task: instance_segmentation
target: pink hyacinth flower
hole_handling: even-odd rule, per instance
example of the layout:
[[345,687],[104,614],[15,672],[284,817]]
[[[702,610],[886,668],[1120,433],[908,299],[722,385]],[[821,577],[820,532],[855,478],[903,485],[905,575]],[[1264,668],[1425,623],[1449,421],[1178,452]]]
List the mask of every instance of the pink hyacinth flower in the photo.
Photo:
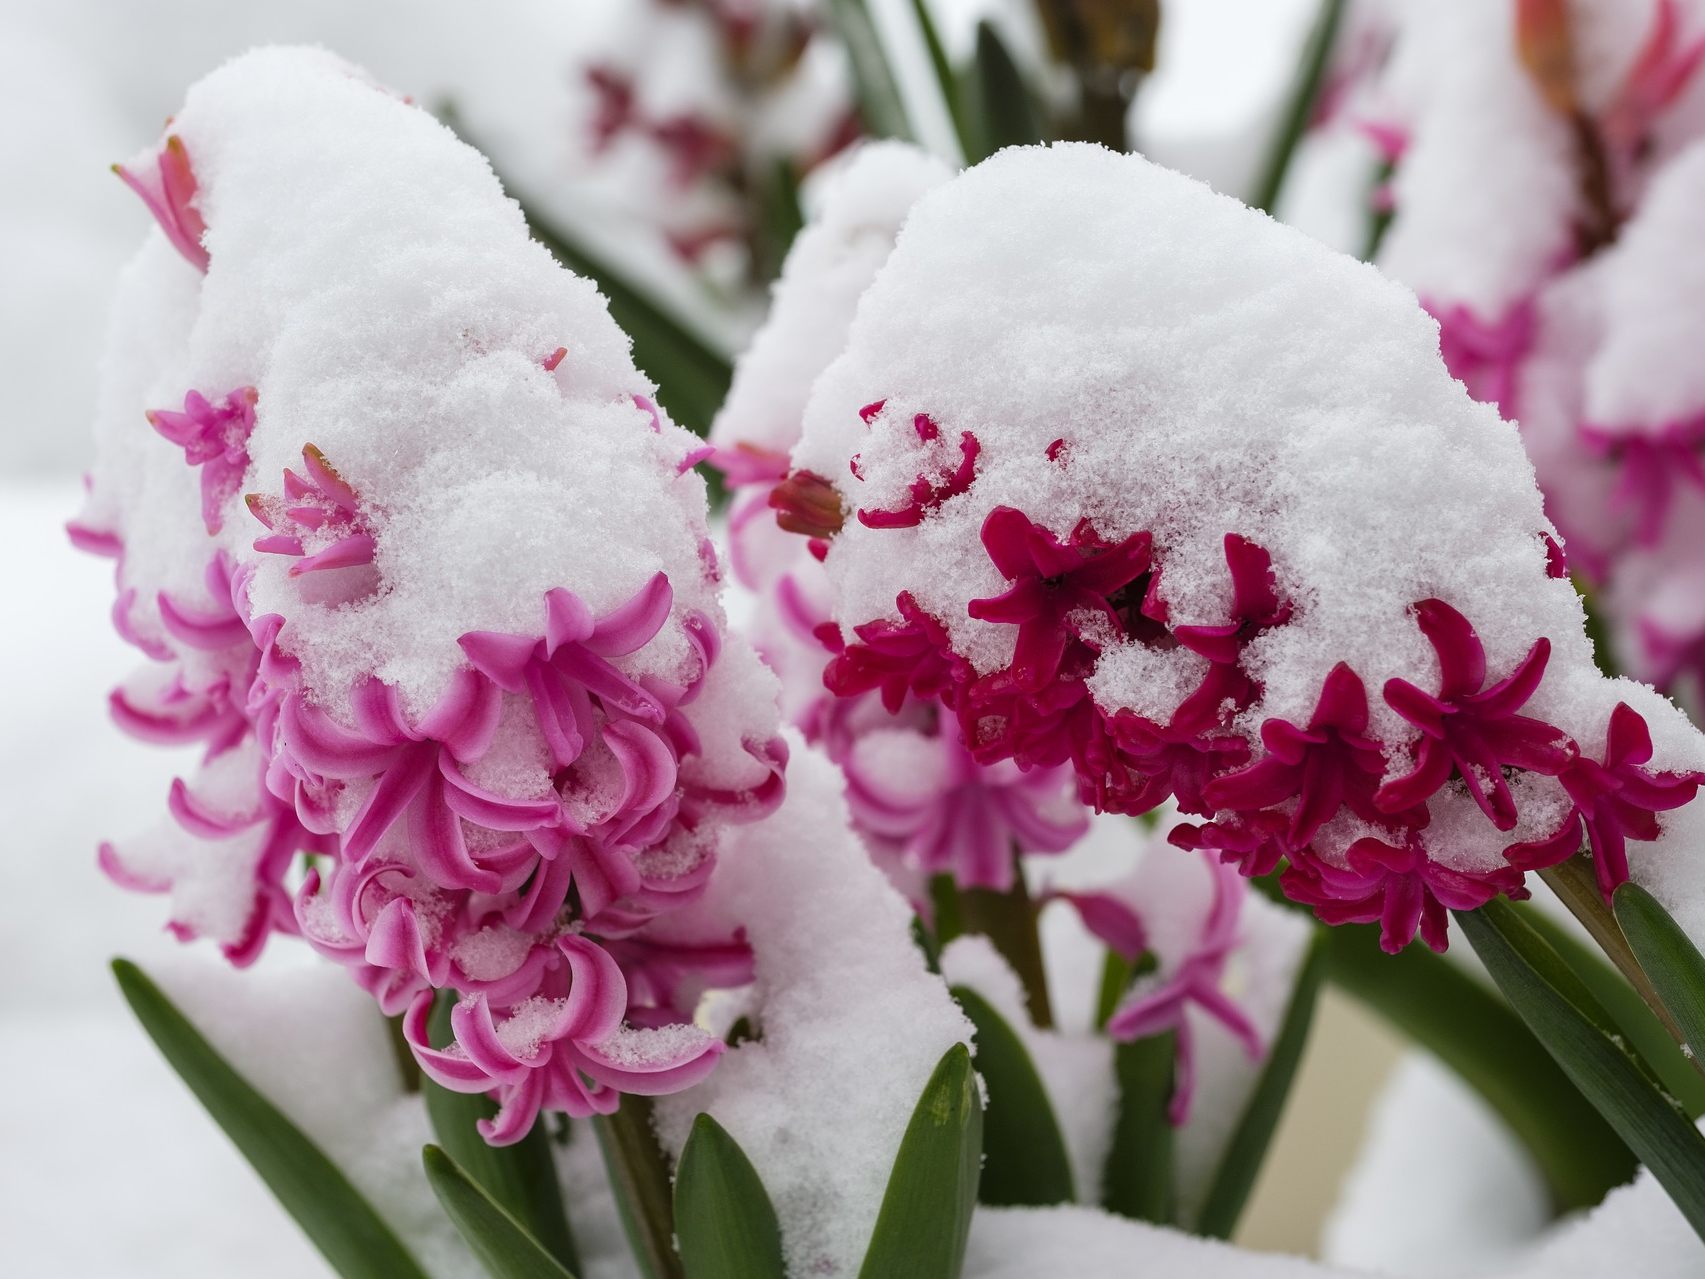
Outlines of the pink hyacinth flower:
[[258,494],[249,494],[246,500],[253,515],[271,532],[253,543],[256,551],[299,557],[289,570],[292,577],[315,572],[371,565],[376,555],[376,541],[356,492],[331,466],[321,451],[310,444],[303,448],[304,475],[285,469],[282,500]]
[[175,135],[167,135],[154,161],[152,173],[145,164],[139,171],[116,163],[112,169],[143,201],[175,248],[196,268],[205,273],[209,265],[209,255],[202,243],[207,227],[194,204],[197,194],[197,182],[182,140]]
[[560,1110],[574,1117],[613,1113],[622,1094],[657,1095],[680,1091],[706,1078],[724,1047],[721,1041],[685,1023],[649,1032],[660,1037],[655,1050],[622,1025],[628,1010],[628,986],[616,962],[592,941],[569,933],[555,942],[563,960],[555,993],[534,995],[497,1020],[487,999],[480,994],[459,1001],[451,1015],[454,1042],[443,1050],[431,1046],[426,1028],[434,995],[422,991],[410,1006],[404,1022],[404,1035],[424,1073],[445,1088],[464,1093],[495,1093],[501,1106],[496,1117],[478,1123],[479,1134],[492,1145],[511,1145],[527,1134],[541,1109]]
[[926,701],[939,699],[952,704],[955,689],[969,678],[970,667],[953,652],[944,625],[919,607],[909,592],[903,592],[895,599],[900,622],[881,619],[854,627],[855,641],[845,645],[824,669],[823,685],[839,698],[853,697],[876,689],[885,709],[895,715],[910,696]]
[[[1188,1014],[1192,1005],[1219,1022],[1239,1041],[1252,1061],[1264,1053],[1262,1038],[1247,1014],[1223,990],[1225,968],[1238,941],[1238,923],[1246,887],[1234,870],[1204,857],[1213,885],[1212,901],[1200,931],[1181,960],[1152,985],[1141,987],[1115,1009],[1105,1025],[1109,1037],[1124,1042],[1172,1031],[1177,1035],[1176,1079],[1167,1114],[1174,1127],[1184,1124],[1189,1116],[1196,1081],[1194,1039]],[[1114,895],[1088,893],[1069,896],[1089,929],[1129,962],[1137,961],[1148,949],[1147,933],[1138,914]]]
[[1462,614],[1439,599],[1426,599],[1415,605],[1416,620],[1434,648],[1440,667],[1440,692],[1430,695],[1405,679],[1394,678],[1385,685],[1385,699],[1397,713],[1421,730],[1413,771],[1382,786],[1376,801],[1382,814],[1397,814],[1424,803],[1456,772],[1475,801],[1499,830],[1511,830],[1517,822],[1515,803],[1503,770],[1506,765],[1554,776],[1574,752],[1574,744],[1556,727],[1517,713],[1539,686],[1549,657],[1550,641],[1541,636],[1511,674],[1488,686],[1484,649],[1473,627]]
[[1580,437],[1591,453],[1612,462],[1621,471],[1611,500],[1614,508],[1632,512],[1636,521],[1636,539],[1647,548],[1661,542],[1678,484],[1685,481],[1705,491],[1705,464],[1700,451],[1705,445],[1705,413],[1686,420],[1667,423],[1656,430],[1616,430],[1584,424],[1579,429]]
[[1311,854],[1295,855],[1280,879],[1287,897],[1312,906],[1318,918],[1328,924],[1379,922],[1381,949],[1394,955],[1411,942],[1418,931],[1429,948],[1442,953],[1447,947],[1447,910],[1473,910],[1502,893],[1516,900],[1527,896],[1521,871],[1509,865],[1479,874],[1454,870],[1432,860],[1422,846],[1418,832],[1410,831],[1396,844],[1370,836],[1353,842],[1345,853],[1346,865],[1339,867]]
[[[857,516],[861,524],[876,529],[913,527],[921,523],[925,516],[950,498],[966,492],[974,479],[976,462],[980,452],[980,443],[970,431],[961,432],[958,461],[952,468],[936,476],[921,474],[908,486],[908,501],[899,510],[859,509]],[[920,413],[914,416],[913,427],[920,440],[927,445],[940,439],[940,428],[930,415]],[[853,473],[857,476],[859,459],[856,455],[852,460]]]
[[1085,638],[1085,615],[1104,619],[1117,634],[1125,634],[1127,623],[1114,601],[1151,569],[1151,538],[1147,532],[1134,533],[1116,545],[1104,546],[1080,528],[1066,544],[1015,508],[1002,506],[992,510],[982,525],[981,540],[992,562],[1011,585],[1002,595],[969,601],[968,612],[975,619],[1018,627],[1015,650],[1010,669],[1021,688],[1039,689],[1058,677],[1069,640]]
[[1385,766],[1380,745],[1367,736],[1368,710],[1364,684],[1347,664],[1340,662],[1327,675],[1317,704],[1306,729],[1272,718],[1262,725],[1261,735],[1267,754],[1245,769],[1215,778],[1204,789],[1204,799],[1213,810],[1255,811],[1297,800],[1286,827],[1286,840],[1291,849],[1301,849],[1344,806],[1365,820],[1385,820],[1385,814],[1374,806],[1374,795]]
[[1487,321],[1464,304],[1447,306],[1423,299],[1423,306],[1440,324],[1440,354],[1450,375],[1463,383],[1472,398],[1496,406],[1507,421],[1517,418],[1516,388],[1520,366],[1532,349],[1537,329],[1536,312],[1531,298],[1518,302],[1495,321]]
[[1650,733],[1644,718],[1625,703],[1618,703],[1610,716],[1603,763],[1581,754],[1570,760],[1557,775],[1575,807],[1556,834],[1544,840],[1515,845],[1505,851],[1511,864],[1524,869],[1541,869],[1573,856],[1585,842],[1591,849],[1597,881],[1606,901],[1628,877],[1627,840],[1653,841],[1662,833],[1656,813],[1676,809],[1692,801],[1705,777],[1705,772],[1654,772],[1646,767],[1654,754]]
[[184,449],[187,464],[200,467],[201,501],[204,524],[209,533],[217,533],[222,528],[222,508],[237,492],[249,464],[247,445],[255,423],[256,390],[252,386],[235,389],[215,405],[193,389],[185,395],[182,411],[154,410],[145,414],[148,421],[164,438]]

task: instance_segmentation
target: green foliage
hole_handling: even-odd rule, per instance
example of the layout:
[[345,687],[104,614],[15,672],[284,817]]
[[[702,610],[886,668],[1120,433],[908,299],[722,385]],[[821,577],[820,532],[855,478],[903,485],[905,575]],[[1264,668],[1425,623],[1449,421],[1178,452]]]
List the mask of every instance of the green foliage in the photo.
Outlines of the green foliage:
[[374,1209],[341,1172],[279,1109],[253,1089],[226,1061],[142,970],[125,959],[114,959],[112,969],[128,1005],[165,1058],[338,1274],[348,1279],[426,1279],[419,1266]]
[[675,1231],[686,1279],[786,1279],[780,1232],[773,1205],[753,1165],[736,1142],[710,1115],[699,1114],[682,1153],[673,1198]]
[[575,1279],[572,1275],[533,1238],[520,1223],[487,1194],[449,1155],[435,1145],[423,1147],[423,1163],[428,1181],[446,1213],[492,1279]]

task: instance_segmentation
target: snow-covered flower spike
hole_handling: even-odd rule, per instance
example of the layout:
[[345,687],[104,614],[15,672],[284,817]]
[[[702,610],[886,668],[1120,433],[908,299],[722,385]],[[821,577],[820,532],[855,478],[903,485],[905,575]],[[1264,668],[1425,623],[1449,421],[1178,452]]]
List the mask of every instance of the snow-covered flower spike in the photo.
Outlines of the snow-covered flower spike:
[[[724,634],[701,480],[681,464],[701,445],[666,418],[595,290],[542,255],[480,157],[424,115],[322,53],[271,49],[231,63],[193,89],[147,191],[170,235],[216,204],[222,245],[193,292],[157,237],[128,275],[115,314],[96,468],[76,539],[119,560],[119,625],[161,668],[114,695],[120,721],[147,737],[207,744],[202,770],[173,787],[169,807],[181,834],[104,847],[101,862],[122,884],[173,894],[173,931],[210,937],[242,964],[275,932],[298,933],[409,1024],[424,1066],[453,1087],[497,1093],[503,1106],[489,1139],[516,1141],[543,1108],[609,1111],[623,1092],[664,1093],[702,1080],[722,1045],[692,1023],[690,996],[714,983],[749,981],[752,960],[735,921],[651,931],[706,892],[726,827],[768,814],[782,799],[786,761],[770,678],[748,647]],[[220,403],[195,391],[138,433],[135,416],[207,368],[250,370]],[[424,1010],[446,990],[458,994],[453,1045],[425,1041]],[[317,214],[289,195],[314,189]]]
[[[1104,810],[1143,811],[1170,797],[1196,819],[1172,837],[1258,875],[1288,863],[1284,886],[1330,920],[1380,920],[1388,950],[1416,935],[1442,949],[1445,912],[1524,892],[1522,869],[1605,807],[1579,759],[1601,769],[1634,768],[1641,800],[1683,803],[1705,751],[1671,704],[1598,675],[1573,589],[1556,574],[1556,543],[1514,430],[1468,398],[1440,363],[1431,322],[1410,295],[1366,269],[1148,162],[1076,145],[1006,152],[918,201],[900,242],[861,301],[844,354],[817,380],[791,473],[825,477],[846,511],[923,508],[916,524],[844,520],[823,553],[833,617],[845,641],[826,679],[837,692],[881,691],[892,706],[925,689],[956,715],[965,744],[980,761],[1075,770],[1083,798]],[[1605,820],[1606,885],[1620,878],[1614,829],[1660,841],[1668,828],[1647,804]],[[938,485],[942,464],[918,452],[968,435],[979,442],[968,482]],[[1618,703],[1666,745],[1597,749]]]
[[[946,169],[917,149],[897,144],[864,145],[829,179],[785,266],[770,320],[740,362],[730,398],[712,429],[713,460],[737,491],[730,526],[734,565],[742,585],[761,596],[752,634],[787,682],[789,716],[844,769],[853,822],[884,867],[921,907],[921,884],[929,875],[951,874],[961,886],[1005,890],[1013,884],[1015,852],[1053,854],[1072,846],[1088,828],[1088,812],[1075,799],[1069,769],[1023,771],[1009,761],[980,762],[963,746],[943,696],[956,686],[946,667],[924,669],[917,658],[938,649],[926,618],[905,612],[901,623],[861,628],[848,643],[831,621],[818,553],[851,518],[870,528],[916,526],[936,506],[972,483],[979,446],[970,434],[947,440],[926,413],[909,419],[921,468],[903,501],[891,509],[850,508],[828,479],[806,470],[788,472],[786,452],[797,441],[810,384],[843,343],[859,295],[887,257],[907,211],[922,192],[946,180]],[[859,410],[867,428],[884,412],[880,402]]]

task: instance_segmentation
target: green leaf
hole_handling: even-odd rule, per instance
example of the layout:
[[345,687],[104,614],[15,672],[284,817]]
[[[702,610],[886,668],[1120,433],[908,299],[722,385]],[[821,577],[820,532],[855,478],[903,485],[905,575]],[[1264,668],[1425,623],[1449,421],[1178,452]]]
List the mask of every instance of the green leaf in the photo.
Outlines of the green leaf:
[[798,183],[790,163],[784,159],[778,159],[755,179],[758,217],[757,254],[756,268],[762,279],[773,279],[779,275],[789,249],[804,224],[804,217],[799,198]]
[[898,1151],[860,1274],[860,1279],[958,1279],[977,1195],[982,1144],[982,1108],[967,1047],[957,1043],[943,1056],[917,1103]]
[[627,1093],[614,1114],[594,1116],[592,1120],[622,1224],[641,1273],[648,1279],[681,1279],[681,1261],[674,1248],[673,1206],[669,1170],[652,1125],[653,1103],[650,1097]]
[[967,164],[973,164],[1007,146],[1037,144],[1046,136],[1039,111],[1024,78],[993,25],[985,20],[978,24],[974,60],[962,83],[960,113],[967,123],[964,145]]
[[1297,146],[1307,126],[1327,70],[1345,9],[1345,0],[1322,0],[1319,12],[1304,49],[1292,90],[1266,160],[1249,202],[1251,206],[1271,213],[1276,204]]
[[1175,1130],[1168,1113],[1175,1082],[1176,1032],[1168,1032],[1114,1045],[1114,1065],[1118,1096],[1117,1111],[1103,1177],[1103,1206],[1110,1211],[1135,1219],[1169,1225],[1174,1221],[1176,1208],[1173,1170]]
[[1074,1192],[1069,1156],[1048,1095],[1020,1037],[987,1001],[969,987],[955,986],[950,991],[976,1029],[975,1065],[986,1086],[987,1104],[983,1119],[983,1167],[978,1196],[981,1203],[999,1206],[1041,1206],[1073,1202]]
[[[1628,880],[1616,890],[1613,901],[1616,918],[1631,949],[1684,1039],[1692,1066],[1705,1046],[1705,957],[1660,903],[1646,890]],[[1692,1084],[1700,1083],[1697,1071],[1692,1071]]]
[[1631,1179],[1638,1161],[1612,1127],[1593,1109],[1519,1016],[1481,980],[1416,943],[1394,956],[1380,951],[1377,925],[1343,925],[1328,930],[1329,980],[1389,1021],[1393,1029],[1434,1054],[1480,1094],[1529,1151],[1547,1183],[1554,1209],[1560,1213],[1593,1206],[1611,1189]]
[[1313,1021],[1319,990],[1326,972],[1326,946],[1322,932],[1316,931],[1303,958],[1283,1021],[1270,1047],[1259,1077],[1211,1181],[1195,1226],[1196,1232],[1214,1238],[1229,1238],[1235,1229],[1261,1167],[1291,1091]]
[[442,1207],[492,1279],[573,1279],[573,1275],[542,1247],[515,1218],[502,1208],[441,1148],[428,1144],[423,1149],[423,1162],[428,1180]]
[[910,140],[914,137],[895,75],[866,0],[827,0],[828,16],[839,35],[848,55],[860,117],[867,136]]
[[1528,902],[1516,905],[1517,914],[1556,951],[1607,1012],[1632,1049],[1692,1116],[1705,1115],[1705,1079],[1693,1067],[1659,1017],[1623,975],[1595,947]]
[[974,124],[967,118],[966,107],[959,89],[958,83],[935,24],[928,0],[912,0],[912,8],[928,55],[938,91],[954,126],[963,157],[971,154]]
[[698,1115],[680,1158],[673,1199],[675,1228],[680,1255],[687,1279],[786,1279],[780,1232],[774,1208],[757,1172],[737,1142],[708,1114]]
[[1617,1037],[1611,1018],[1559,956],[1505,901],[1495,900],[1477,910],[1457,913],[1457,919],[1496,983],[1573,1082],[1654,1175],[1700,1236],[1705,1238],[1705,1139]]
[[[545,1123],[541,1119],[521,1141],[505,1147],[490,1146],[478,1133],[476,1124],[495,1115],[498,1107],[487,1095],[451,1092],[423,1076],[422,1091],[433,1130],[446,1154],[476,1183],[570,1271],[579,1270],[578,1254],[564,1207]],[[434,1046],[444,1046],[453,1037],[448,1020],[455,996],[445,992],[432,1010],[431,1037]]]
[[280,1110],[253,1089],[225,1060],[143,972],[128,960],[114,959],[112,969],[126,1001],[164,1057],[337,1272],[346,1279],[424,1279],[423,1272],[391,1230],[345,1176]]

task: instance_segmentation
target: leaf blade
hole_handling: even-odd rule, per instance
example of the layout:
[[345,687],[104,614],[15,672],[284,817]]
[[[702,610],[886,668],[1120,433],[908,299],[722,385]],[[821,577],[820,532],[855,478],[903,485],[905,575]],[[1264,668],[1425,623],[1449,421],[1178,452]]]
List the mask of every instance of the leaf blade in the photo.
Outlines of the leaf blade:
[[[492,1147],[477,1133],[477,1122],[494,1116],[498,1107],[487,1095],[452,1092],[423,1076],[420,1087],[438,1144],[455,1164],[516,1220],[570,1272],[580,1269],[578,1252],[566,1212],[545,1126],[541,1121],[519,1142],[505,1147]],[[443,1046],[451,1037],[448,1018],[454,997],[440,998],[432,1013],[431,1028],[433,1046]]]
[[115,959],[111,966],[126,1001],[163,1056],[336,1271],[348,1279],[425,1279],[424,1273],[394,1233],[336,1165],[276,1107],[243,1079],[145,973],[127,960]]
[[1291,1091],[1312,1024],[1319,993],[1326,971],[1326,948],[1322,934],[1317,930],[1309,943],[1284,1015],[1256,1084],[1216,1170],[1194,1227],[1198,1233],[1216,1238],[1230,1238],[1246,1204]]
[[427,1179],[447,1215],[493,1279],[574,1279],[572,1275],[533,1238],[518,1221],[496,1202],[440,1147],[429,1144],[423,1148],[422,1157]]
[[914,135],[895,74],[866,0],[829,0],[826,7],[830,21],[840,36],[850,63],[859,113],[866,133],[873,138],[913,139]]
[[1701,1238],[1705,1238],[1705,1138],[1673,1104],[1639,1062],[1617,1040],[1609,1018],[1559,956],[1506,902],[1495,900],[1475,911],[1457,913],[1461,926],[1502,991],[1583,1094],[1648,1167]]
[[964,146],[967,164],[975,164],[1007,146],[1037,144],[1047,135],[1029,87],[994,25],[985,19],[978,24],[973,64],[967,68],[960,87],[958,115],[966,121]]
[[898,1150],[859,1279],[957,1279],[963,1264],[966,1241],[976,1200],[982,1142],[982,1111],[968,1049],[961,1042],[946,1052],[921,1094]]
[[1705,1047],[1705,957],[1654,896],[1638,885],[1627,880],[1614,892],[1614,913],[1632,950],[1680,1031],[1694,1061]]
[[754,1166],[735,1140],[708,1114],[698,1115],[679,1159],[673,1202],[678,1250],[687,1279],[786,1279],[779,1223],[771,1200]]
[[997,1010],[971,988],[955,985],[950,991],[976,1030],[975,1065],[988,1093],[983,1119],[983,1165],[978,1194],[979,1202],[997,1206],[1042,1206],[1073,1202],[1074,1192],[1070,1159],[1048,1094],[1022,1040]]

